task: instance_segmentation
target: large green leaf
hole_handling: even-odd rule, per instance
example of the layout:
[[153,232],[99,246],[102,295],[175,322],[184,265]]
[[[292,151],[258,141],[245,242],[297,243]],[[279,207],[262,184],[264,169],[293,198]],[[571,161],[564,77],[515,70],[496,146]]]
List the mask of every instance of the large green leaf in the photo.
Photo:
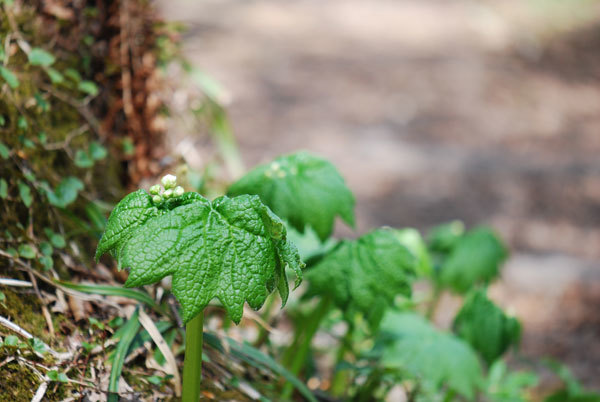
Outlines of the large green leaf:
[[204,309],[211,299],[217,296],[234,322],[239,323],[245,300],[254,310],[261,307],[269,293],[277,287],[284,304],[289,292],[285,271],[286,266],[292,268],[298,276],[296,287],[300,282],[303,264],[294,245],[287,242],[285,225],[260,200],[257,196],[221,197],[211,202],[198,194],[190,192],[155,204],[150,195],[143,190],[139,190],[125,197],[115,208],[109,218],[105,232],[98,246],[96,257],[110,250],[122,266],[131,268],[125,287],[140,286],[156,282],[168,275],[173,275],[173,291],[182,306],[184,321],[188,321]]
[[327,295],[331,296],[338,308],[347,311],[355,310],[364,313],[371,325],[376,327],[388,306],[392,305],[397,295],[403,295],[407,296],[411,294],[411,284],[415,276],[416,260],[409,250],[400,241],[395,230],[390,228],[383,228],[371,232],[353,241],[343,241],[306,273],[309,280],[312,294]]
[[439,388],[446,386],[470,400],[474,398],[476,391],[483,383],[481,368],[475,352],[462,340],[451,334],[438,331],[426,320],[415,313],[390,312],[385,315],[381,325],[381,342],[383,346],[381,361],[385,368],[399,370],[401,374],[411,376],[418,380]]
[[507,252],[503,244],[492,230],[485,227],[483,227],[470,231],[459,240],[442,266],[440,271],[439,280],[441,284],[450,288],[459,293],[465,293],[471,289],[475,284],[482,283],[488,283],[498,276],[501,263],[507,258]]
[[285,219],[298,231],[303,232],[306,225],[310,225],[315,231],[323,242],[332,232],[335,218],[338,214],[348,225],[354,226],[354,197],[336,168],[326,160],[305,152],[300,152],[276,158],[273,162],[256,167],[229,188],[229,195],[255,194],[279,216]]
[[517,344],[520,338],[520,324],[516,318],[508,316],[486,296],[485,291],[478,290],[471,293],[467,298],[463,306],[457,315],[454,321],[454,329],[457,335],[469,343],[474,349],[478,351],[485,361],[490,365],[498,358],[513,344]]

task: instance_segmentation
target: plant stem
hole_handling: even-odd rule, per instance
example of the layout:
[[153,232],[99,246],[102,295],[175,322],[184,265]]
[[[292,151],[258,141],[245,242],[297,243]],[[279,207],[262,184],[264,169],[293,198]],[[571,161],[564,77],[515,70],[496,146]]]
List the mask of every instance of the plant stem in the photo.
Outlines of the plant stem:
[[[274,294],[268,298],[264,307],[263,313],[262,313],[261,317],[265,323],[269,324],[273,308],[275,306],[275,302],[276,298]],[[259,333],[255,342],[254,347],[258,348],[268,339],[269,333],[263,326],[259,326]]]
[[200,395],[201,386],[202,366],[203,325],[203,312],[201,312],[186,324],[186,337],[185,356],[183,374],[183,379],[182,402],[198,402]]
[[431,303],[429,305],[426,314],[426,318],[430,321],[432,321],[435,316],[436,311],[442,296],[442,287],[436,284],[433,291]]
[[[331,383],[330,392],[334,397],[341,397],[347,389],[347,385],[350,373],[348,369],[341,370],[337,368]],[[339,347],[336,359],[336,367],[338,367],[343,361],[347,351],[351,350],[352,342],[353,327],[349,326],[343,338]]]
[[[309,315],[309,319],[305,326],[305,332],[302,341],[296,351],[289,369],[294,376],[298,376],[306,360],[313,338],[319,327],[321,322],[329,310],[331,301],[329,297],[323,297],[315,309],[313,313]],[[291,398],[294,387],[290,382],[286,383],[282,392],[282,400],[288,400]]]

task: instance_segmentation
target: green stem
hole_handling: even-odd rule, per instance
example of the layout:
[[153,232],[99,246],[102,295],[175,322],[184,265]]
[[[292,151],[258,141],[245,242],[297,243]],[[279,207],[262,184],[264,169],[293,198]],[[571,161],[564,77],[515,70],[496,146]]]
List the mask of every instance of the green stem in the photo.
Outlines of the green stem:
[[201,312],[186,324],[186,337],[185,356],[183,374],[182,402],[198,402],[200,395],[201,386],[202,366],[203,325],[203,312]]
[[[304,364],[305,364],[312,340],[318,329],[321,322],[329,310],[331,300],[327,297],[323,297],[315,309],[315,311],[309,316],[309,320],[306,324],[305,331],[302,341],[297,349],[290,366],[289,370],[294,376],[298,376]],[[291,398],[294,388],[292,384],[288,382],[285,385],[282,392],[282,400],[288,400]]]
[[[337,368],[332,380],[330,388],[330,393],[336,397],[341,397],[347,389],[347,387],[350,371],[346,369],[341,370]],[[353,329],[352,326],[349,326],[343,338],[339,347],[336,359],[336,367],[338,367],[344,360],[347,351],[351,350]]]
[[432,297],[431,303],[430,303],[426,313],[426,317],[430,322],[434,318],[440,301],[441,300],[442,290],[441,286],[440,286],[436,284],[433,292]]
[[[272,311],[275,304],[276,299],[275,295],[271,295],[267,300],[261,317],[264,322],[268,324],[270,323]],[[269,333],[266,328],[261,325],[259,327],[259,332],[256,340],[253,347],[260,348],[268,338]]]

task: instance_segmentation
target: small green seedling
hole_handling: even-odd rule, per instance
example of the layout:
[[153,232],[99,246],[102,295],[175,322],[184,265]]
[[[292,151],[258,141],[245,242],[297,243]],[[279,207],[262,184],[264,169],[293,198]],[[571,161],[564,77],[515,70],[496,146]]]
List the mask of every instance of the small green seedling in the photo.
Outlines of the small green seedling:
[[194,192],[184,192],[183,188],[176,185],[176,176],[168,175],[162,178],[162,185],[151,186],[149,193],[141,189],[126,196],[112,211],[97,249],[96,259],[108,251],[116,258],[120,267],[131,268],[125,287],[136,287],[157,282],[169,274],[173,277],[173,292],[181,305],[186,326],[186,347],[183,380],[183,401],[195,402],[199,399],[201,375],[203,310],[214,297],[218,298],[234,322],[240,323],[245,301],[254,309],[259,309],[273,290],[277,288],[285,305],[289,291],[285,270],[287,266],[297,274],[296,287],[301,282],[303,265],[295,246],[286,240],[286,229],[284,224],[257,196],[245,195],[231,198],[224,196],[211,201]]

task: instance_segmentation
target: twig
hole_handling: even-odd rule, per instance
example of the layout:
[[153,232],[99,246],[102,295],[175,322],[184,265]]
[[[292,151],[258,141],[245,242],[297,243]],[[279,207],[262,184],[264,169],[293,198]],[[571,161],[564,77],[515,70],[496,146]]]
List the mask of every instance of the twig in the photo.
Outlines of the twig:
[[44,397],[48,387],[48,383],[47,381],[43,381],[38,388],[36,392],[31,400],[31,402],[40,402],[42,401]]
[[[1,325],[11,330],[27,340],[34,338],[32,334],[27,331],[11,321],[1,316],[0,317],[0,325]],[[43,344],[47,351],[54,357],[61,361],[69,359],[72,357],[72,353],[68,352],[60,353],[55,351],[42,341],[40,340]],[[39,357],[43,358],[43,355],[36,353]]]
[[0,278],[0,285],[6,286],[21,287],[31,287],[33,286],[31,282],[20,280],[8,278]]
[[85,124],[68,133],[64,140],[64,141],[57,142],[44,145],[44,150],[51,150],[66,149],[72,140],[76,137],[84,133],[90,129],[89,124]]

